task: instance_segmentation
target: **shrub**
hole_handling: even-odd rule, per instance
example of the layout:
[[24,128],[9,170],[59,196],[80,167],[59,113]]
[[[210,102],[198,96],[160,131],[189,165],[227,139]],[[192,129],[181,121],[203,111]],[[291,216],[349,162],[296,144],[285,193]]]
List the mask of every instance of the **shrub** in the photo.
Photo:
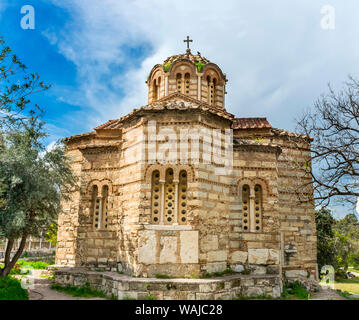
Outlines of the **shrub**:
[[204,66],[205,65],[200,62],[196,62],[195,64],[197,68],[197,72],[201,73],[203,70]]
[[5,278],[0,278],[0,300],[28,300],[28,294],[27,290],[23,289],[19,280],[13,278],[9,276]]

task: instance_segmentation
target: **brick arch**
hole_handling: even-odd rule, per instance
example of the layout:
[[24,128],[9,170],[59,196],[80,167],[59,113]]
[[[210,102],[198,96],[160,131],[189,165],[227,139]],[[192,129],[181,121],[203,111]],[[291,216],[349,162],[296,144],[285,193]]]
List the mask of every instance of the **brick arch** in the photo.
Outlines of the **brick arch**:
[[152,175],[153,171],[159,170],[160,174],[160,180],[164,181],[165,180],[165,176],[166,170],[170,168],[173,169],[174,173],[174,180],[178,180],[179,178],[179,173],[183,170],[187,171],[188,178],[188,182],[193,182],[194,180],[194,170],[192,166],[188,165],[181,165],[169,164],[163,165],[157,164],[148,165],[145,171],[144,178],[144,179],[147,183],[151,183]]
[[[189,73],[191,78],[195,78],[196,76],[196,68],[194,64],[193,63],[186,60],[178,60],[171,65],[169,72],[170,75],[169,76],[170,79],[176,79],[176,77],[177,73],[181,73],[182,77],[183,76],[187,73]],[[180,70],[181,66],[185,66],[187,68],[184,70]]]
[[156,64],[151,70],[147,78],[147,83],[150,84],[150,83],[153,79],[153,75],[157,70],[161,70],[162,68],[162,66],[160,64]]
[[210,75],[211,71],[215,73],[215,78],[218,80],[217,85],[221,85],[221,86],[225,85],[225,77],[221,70],[217,65],[213,63],[209,63],[204,66],[203,75],[202,79],[206,79],[208,75],[212,78],[214,78],[214,76]]
[[244,185],[248,185],[250,188],[250,190],[253,190],[255,185],[253,179],[249,178],[242,178],[237,181],[237,194],[239,198],[240,201],[242,201],[242,188]]
[[108,191],[109,193],[113,193],[113,185],[111,180],[105,178],[100,180],[97,179],[90,181],[87,187],[87,192],[92,192],[92,190],[93,186],[97,186],[99,194],[101,194],[103,189],[103,186],[107,185],[108,187]]
[[[178,168],[178,175],[182,171],[186,171],[187,173],[187,181],[189,182],[193,182],[194,180],[194,170],[192,166],[188,165],[179,165]],[[180,176],[176,176],[178,177]]]
[[166,172],[168,169],[172,169],[173,171],[173,179],[176,180],[176,176],[177,178],[179,174],[178,167],[175,165],[171,164],[167,164],[165,165],[161,165],[160,168],[160,180],[165,181],[166,173]]
[[[152,164],[152,165],[147,166],[146,171],[145,169],[144,179],[146,182],[147,183],[151,183],[152,177],[153,172],[157,170],[160,172],[160,176],[161,174],[161,165],[156,164]],[[161,175],[160,178],[161,180]]]
[[263,194],[263,197],[267,197],[270,193],[268,182],[268,181],[262,178],[256,178],[242,178],[238,180],[237,181],[237,193],[241,200],[241,190],[242,186],[246,184],[250,186],[251,190],[253,190],[256,184],[257,186],[257,184],[261,185]]
[[158,67],[154,70],[153,71],[150,78],[150,81],[152,84],[153,80],[159,79],[157,78],[161,77],[162,81],[164,77],[164,73],[161,67],[160,66]]
[[254,178],[253,180],[254,186],[258,184],[259,185],[262,187],[262,191],[263,197],[267,197],[270,192],[269,188],[268,181],[262,178]]

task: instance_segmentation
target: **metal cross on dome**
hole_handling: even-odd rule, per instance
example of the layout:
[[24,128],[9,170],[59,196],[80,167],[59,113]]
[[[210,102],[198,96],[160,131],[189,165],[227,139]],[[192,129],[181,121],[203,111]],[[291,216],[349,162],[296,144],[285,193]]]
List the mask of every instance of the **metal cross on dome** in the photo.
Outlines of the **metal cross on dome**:
[[194,42],[193,41],[192,39],[191,41],[188,35],[186,40],[182,40],[187,43],[187,51],[190,51],[189,44],[190,42]]

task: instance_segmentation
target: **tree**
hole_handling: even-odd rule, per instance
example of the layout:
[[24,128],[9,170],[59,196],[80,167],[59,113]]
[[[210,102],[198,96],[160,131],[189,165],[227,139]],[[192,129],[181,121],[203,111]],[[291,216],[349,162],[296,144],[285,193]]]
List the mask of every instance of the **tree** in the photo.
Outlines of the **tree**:
[[[35,73],[28,73],[25,65],[19,61],[16,55],[11,54],[11,49],[5,45],[4,39],[0,37],[0,234],[8,240],[5,252],[4,265],[0,270],[0,277],[6,277],[23,252],[28,236],[39,236],[40,232],[54,222],[61,208],[61,199],[67,199],[70,191],[75,185],[75,179],[71,170],[69,160],[64,156],[65,148],[63,144],[59,142],[50,150],[46,150],[43,144],[43,140],[46,135],[43,128],[44,123],[39,120],[44,110],[30,100],[31,95],[41,92],[50,88],[41,81],[39,75]],[[20,245],[12,258],[11,253],[16,239],[21,239]]]
[[317,233],[317,260],[319,272],[324,265],[330,265],[334,266],[335,264],[334,232],[333,228],[335,224],[335,219],[333,218],[329,209],[322,209],[315,212],[315,217]]
[[312,150],[312,159],[311,166],[304,169],[308,175],[312,178],[314,185],[314,200],[316,200],[318,205],[327,206],[331,200],[346,200],[354,205],[357,201],[359,194],[359,82],[351,76],[345,84],[344,89],[336,94],[329,84],[329,94],[324,95],[315,102],[314,111],[305,113],[297,122],[300,132],[308,136],[313,137]]
[[[39,130],[35,135],[27,130],[17,130],[6,134],[0,153],[0,182],[2,186],[0,212],[0,228],[8,240],[5,255],[4,266],[0,271],[0,276],[6,277],[22,253],[28,236],[39,236],[42,230],[46,229],[56,218],[61,209],[61,199],[68,199],[68,195],[75,182],[70,166],[69,160],[64,155],[65,149],[63,144],[59,143],[50,150],[44,150],[39,141],[45,134]],[[19,248],[11,259],[10,253],[17,238],[21,239]]]
[[45,239],[50,242],[53,246],[56,246],[57,242],[57,237],[58,225],[56,221],[55,221],[49,225],[45,234]]
[[353,258],[355,259],[358,253],[359,233],[359,224],[357,219],[354,214],[348,214],[342,219],[336,222],[333,229],[334,233],[334,239],[333,244],[335,249],[336,255],[336,264],[340,267],[346,272],[348,269],[349,264],[353,262]]
[[40,79],[40,76],[36,73],[29,73],[25,64],[22,63],[19,59],[6,44],[2,36],[0,38],[0,126],[1,130],[11,130],[13,125],[21,125],[29,120],[36,118],[42,114],[44,110],[36,104],[32,104],[30,98],[34,94],[47,90],[52,86],[44,84]]

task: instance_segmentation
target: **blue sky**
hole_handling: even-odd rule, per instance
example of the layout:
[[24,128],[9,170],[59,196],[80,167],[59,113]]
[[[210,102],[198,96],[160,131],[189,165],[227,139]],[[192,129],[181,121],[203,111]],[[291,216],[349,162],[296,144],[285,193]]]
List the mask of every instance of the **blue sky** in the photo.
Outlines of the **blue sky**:
[[[226,100],[227,110],[239,117],[266,116],[274,127],[294,130],[296,118],[306,109],[311,107],[318,96],[327,91],[328,81],[338,89],[350,74],[359,77],[359,22],[358,18],[359,2],[355,0],[338,1],[302,0],[291,1],[283,0],[231,0],[219,1],[209,0],[169,2],[165,0],[104,0],[100,1],[50,0],[0,0],[0,32],[14,51],[32,71],[38,72],[45,82],[55,84],[50,91],[35,97],[34,101],[47,108],[45,117],[50,135],[48,143],[66,136],[89,131],[106,120],[120,117],[135,108],[146,104],[146,77],[154,64],[161,63],[168,56],[186,51],[183,39],[188,35],[193,39],[192,50],[197,51],[221,67],[229,79]],[[22,5],[32,5],[35,10],[35,30],[23,30],[20,25],[22,16],[20,12]],[[335,30],[325,30],[321,26],[321,8],[329,3],[335,10]]]

